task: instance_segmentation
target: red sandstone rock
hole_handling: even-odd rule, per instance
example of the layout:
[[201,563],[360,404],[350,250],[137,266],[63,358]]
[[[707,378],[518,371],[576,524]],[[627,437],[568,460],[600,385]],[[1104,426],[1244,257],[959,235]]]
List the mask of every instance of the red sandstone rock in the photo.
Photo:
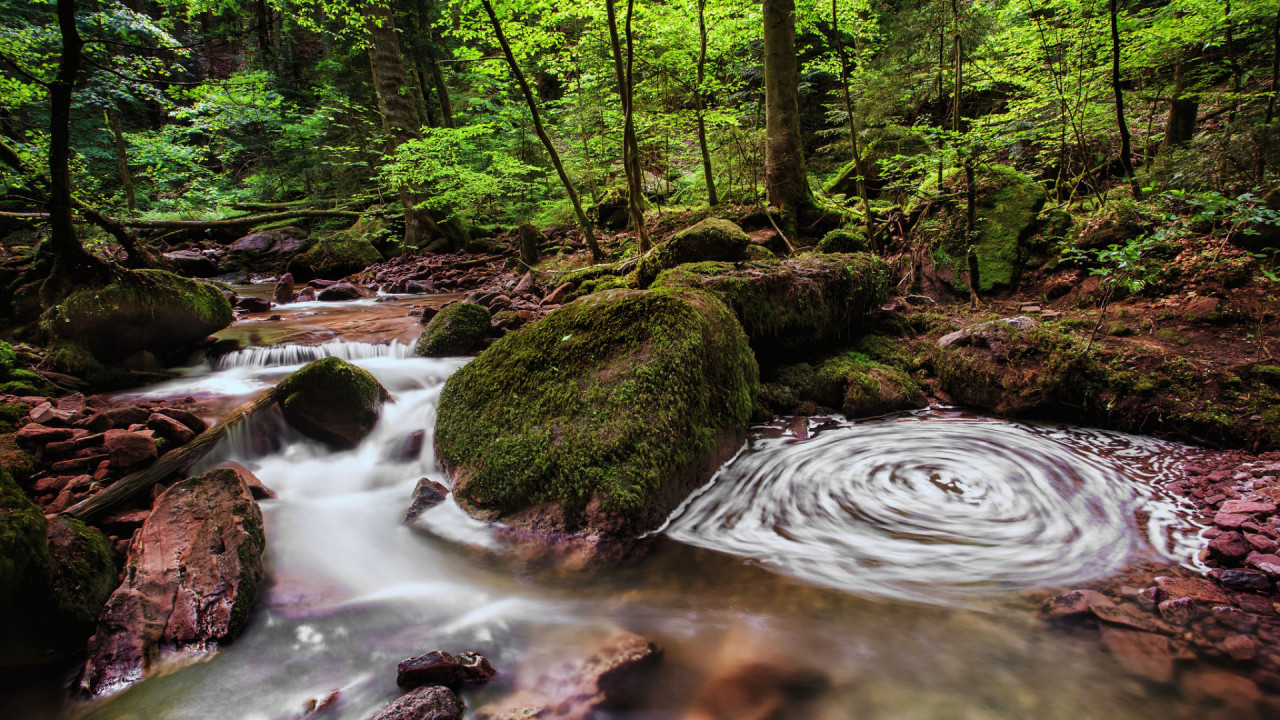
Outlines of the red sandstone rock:
[[152,413],[147,420],[146,425],[160,437],[180,445],[190,441],[195,435],[188,427],[172,417],[158,413]]
[[1167,683],[1172,681],[1174,676],[1174,656],[1167,638],[1160,635],[1150,633],[1111,627],[1104,625],[1102,629],[1103,643],[1121,666],[1137,675],[1157,683]]
[[112,467],[121,470],[125,470],[155,460],[158,454],[154,439],[146,434],[124,430],[114,429],[104,432],[104,447],[109,455]]
[[233,637],[243,626],[263,575],[262,556],[265,542],[260,511],[251,496],[246,478],[234,469],[219,469],[176,483],[156,499],[152,512],[130,545],[124,582],[109,599],[90,644],[80,687],[88,695],[97,696],[115,692],[145,677],[160,653],[201,653]]
[[377,712],[370,720],[459,720],[463,717],[464,707],[461,701],[451,689],[440,686],[426,686],[420,687],[397,699]]

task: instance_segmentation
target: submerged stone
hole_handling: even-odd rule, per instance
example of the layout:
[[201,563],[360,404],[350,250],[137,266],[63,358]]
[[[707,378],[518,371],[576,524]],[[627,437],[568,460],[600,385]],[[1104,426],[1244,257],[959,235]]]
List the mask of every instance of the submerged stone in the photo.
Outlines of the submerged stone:
[[615,290],[588,296],[556,310],[542,320],[503,338],[448,379],[441,394],[435,440],[437,459],[452,480],[456,500],[471,515],[534,530],[630,537],[654,528],[743,443],[757,385],[757,368],[740,325],[726,307],[710,295],[690,290],[632,291]]

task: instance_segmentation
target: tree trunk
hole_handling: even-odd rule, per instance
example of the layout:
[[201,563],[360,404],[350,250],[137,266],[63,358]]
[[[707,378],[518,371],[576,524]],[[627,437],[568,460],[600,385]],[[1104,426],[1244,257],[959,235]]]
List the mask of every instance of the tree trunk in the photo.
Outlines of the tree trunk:
[[[1280,85],[1280,10],[1278,10],[1272,29],[1272,41],[1273,45],[1271,89],[1266,108],[1264,119],[1264,124],[1269,126],[1273,119],[1277,93]],[[1265,181],[1266,157],[1270,147],[1270,140],[1260,144],[1258,151],[1257,172],[1258,182]],[[1264,136],[1269,138],[1269,133]]]
[[700,47],[697,65],[697,84],[695,92],[695,107],[697,123],[697,131],[708,195],[709,204],[714,207],[719,203],[713,172],[712,162],[708,144],[705,123],[704,91],[705,73],[705,67],[707,52],[707,32],[705,22],[705,0],[698,0],[698,16],[700,43]]
[[1118,27],[1118,0],[1109,0],[1112,49],[1112,71],[1111,82],[1114,95],[1118,129],[1121,140],[1121,164],[1134,198],[1141,199],[1142,195],[1141,190],[1134,174],[1131,155],[1131,139],[1124,112],[1123,96],[1120,77],[1120,37]]
[[813,203],[807,179],[801,139],[798,100],[798,60],[795,49],[794,0],[763,0],[766,123],[765,180],[769,203],[781,209],[785,234],[795,237],[801,216]]
[[117,168],[126,198],[127,206],[131,216],[136,216],[137,212],[135,191],[128,162],[126,145],[123,134],[121,120],[119,112],[115,110],[107,110],[105,113],[108,124],[113,135],[113,142],[116,158]]
[[50,100],[49,191],[47,202],[50,230],[48,245],[54,254],[56,264],[67,270],[96,264],[80,243],[74,227],[70,166],[70,119],[74,87],[78,77],[82,59],[83,41],[76,26],[77,0],[57,0],[56,9],[62,45],[60,58],[55,78],[49,85]]
[[[978,304],[980,282],[979,269],[976,250],[976,234],[975,230],[976,212],[976,189],[972,153],[962,147],[958,153],[962,157],[966,183],[965,240],[968,285],[972,305]],[[961,98],[963,86],[963,45],[960,33],[959,8],[958,0],[952,0],[953,29],[954,73],[952,128],[958,143],[962,127],[961,114]]]
[[844,43],[839,31],[837,0],[832,0],[831,5],[833,42],[836,47],[840,65],[843,98],[847,116],[850,141],[856,176],[856,188],[860,198],[864,215],[864,225],[868,243],[873,253],[878,250],[874,229],[874,223],[866,183],[866,177],[859,145],[854,118],[854,108],[851,95],[848,65]]
[[[405,73],[391,7],[370,3],[365,9],[366,28],[369,35],[368,52],[373,80],[384,128],[390,137],[389,149],[390,153],[406,142],[420,137],[417,114],[411,97],[408,93],[409,84]],[[428,211],[417,206],[424,198],[407,185],[399,189],[400,198],[405,210],[405,246],[409,248],[422,248],[432,237],[447,236],[457,244],[465,243],[465,234],[456,223],[449,223],[448,231],[438,225]]]
[[617,21],[614,0],[606,0],[606,7],[614,65],[619,94],[624,114],[623,161],[628,190],[628,209],[636,235],[638,252],[642,254],[648,251],[650,243],[644,217],[643,178],[634,121],[633,92],[633,39],[632,32],[633,0],[628,0],[626,21],[624,30],[627,42],[625,59],[617,27]]
[[530,270],[539,263],[539,250],[538,245],[541,234],[534,226],[528,223],[521,223],[518,228],[519,258],[520,263],[525,271]]
[[1180,53],[1175,69],[1174,84],[1164,137],[1160,150],[1164,152],[1190,141],[1194,136],[1196,130],[1199,104],[1198,99],[1193,96],[1185,96],[1186,84],[1184,78],[1184,70],[1185,60],[1184,55]]
[[591,225],[582,208],[579,197],[565,170],[554,144],[544,128],[536,101],[531,89],[512,52],[504,32],[489,0],[482,0],[482,4],[488,16],[508,64],[520,88],[532,115],[535,131],[547,152],[563,186],[571,201],[584,236],[594,260],[599,261],[603,259],[603,255],[595,239]]

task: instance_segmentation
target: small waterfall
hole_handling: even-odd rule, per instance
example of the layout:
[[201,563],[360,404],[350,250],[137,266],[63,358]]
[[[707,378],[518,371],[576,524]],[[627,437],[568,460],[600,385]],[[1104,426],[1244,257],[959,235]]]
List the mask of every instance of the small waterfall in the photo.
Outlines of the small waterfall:
[[252,346],[217,358],[213,363],[215,370],[226,370],[238,368],[263,368],[301,365],[321,358],[336,357],[349,361],[380,358],[405,359],[413,356],[413,348],[409,343],[394,342],[381,344],[343,341],[332,341],[316,345],[296,345]]

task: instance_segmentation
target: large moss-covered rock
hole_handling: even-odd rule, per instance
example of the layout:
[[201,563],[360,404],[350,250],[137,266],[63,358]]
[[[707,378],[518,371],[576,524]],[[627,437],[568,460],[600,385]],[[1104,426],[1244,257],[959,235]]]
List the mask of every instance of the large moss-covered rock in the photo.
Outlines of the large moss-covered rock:
[[323,279],[340,279],[381,261],[383,257],[365,234],[365,228],[358,223],[351,228],[338,231],[316,239],[302,252],[290,259],[285,269],[298,280]]
[[727,220],[712,218],[700,222],[677,233],[668,241],[659,245],[641,261],[638,267],[637,278],[641,286],[648,286],[662,270],[693,262],[746,260],[751,238],[736,224]]
[[62,514],[48,523],[47,537],[52,569],[52,577],[50,587],[53,605],[62,615],[75,625],[86,628],[91,627],[117,583],[117,573],[113,548],[102,532],[74,518]]
[[820,241],[815,249],[822,253],[841,253],[864,252],[870,249],[865,230],[857,229],[838,228],[827,233]]
[[464,355],[479,349],[491,328],[491,314],[485,307],[472,302],[458,302],[446,306],[429,321],[416,346],[416,355],[423,357],[439,357]]
[[45,395],[52,392],[52,388],[38,373],[18,366],[17,355],[12,346],[8,343],[0,341],[0,394],[20,396]]
[[612,290],[588,296],[556,310],[541,321],[506,336],[448,379],[441,396],[435,438],[437,459],[452,479],[456,500],[473,516],[537,530],[626,537],[657,527],[677,505],[739,447],[745,436],[758,381],[757,368],[743,332],[732,313],[711,295],[685,289],[649,291]]
[[[1024,174],[1005,166],[983,166],[976,174],[976,234],[975,250],[979,272],[979,290],[983,292],[1011,287],[1017,278],[1020,267],[1020,242],[1034,231],[1038,213],[1048,196],[1043,187]],[[956,291],[967,292],[967,258],[965,228],[965,174],[953,168],[945,174],[941,189],[943,200],[935,201],[926,211],[935,215],[933,222],[922,223],[916,228],[930,234],[924,239],[931,243],[931,257],[935,269],[942,272]],[[931,175],[922,188],[921,197],[939,193],[936,177]]]
[[107,285],[77,290],[42,315],[41,326],[48,339],[81,346],[97,360],[108,364],[117,362],[141,352],[150,352],[162,359],[193,349],[209,335],[228,326],[233,318],[230,302],[217,287],[159,270],[118,270],[115,279]]
[[0,467],[0,607],[9,607],[31,598],[45,587],[50,575],[50,562],[46,542],[46,521],[39,507],[27,497],[5,468]]
[[708,291],[719,298],[735,312],[761,361],[771,360],[790,352],[843,339],[860,326],[865,316],[883,302],[888,289],[888,272],[885,263],[874,255],[860,254],[811,254],[772,263],[759,263],[739,268],[732,264],[709,262],[683,265],[663,272],[653,284],[655,288],[690,287]]
[[372,374],[337,357],[329,357],[314,361],[284,379],[276,387],[277,397],[286,420],[303,434],[340,449],[353,448],[365,438],[377,423],[383,403],[389,398],[388,393]]
[[866,417],[919,407],[925,404],[922,389],[905,370],[873,360],[863,353],[851,351],[833,356],[815,365],[803,363],[778,369],[776,381],[768,384],[769,391],[764,399],[772,411],[784,413],[798,412],[805,402],[839,410],[850,417]]

